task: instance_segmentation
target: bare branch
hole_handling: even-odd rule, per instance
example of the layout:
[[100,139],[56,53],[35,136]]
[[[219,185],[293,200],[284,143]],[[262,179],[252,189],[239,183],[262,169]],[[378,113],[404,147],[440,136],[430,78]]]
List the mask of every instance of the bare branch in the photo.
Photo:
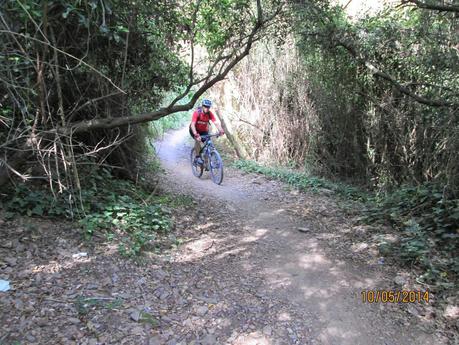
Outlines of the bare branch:
[[[124,91],[111,81],[111,79],[106,76],[94,67],[77,57],[62,50],[56,47],[55,47],[49,43],[20,33],[14,32],[7,30],[0,30],[0,33],[4,33],[9,34],[14,36],[18,36],[35,41],[37,42],[48,46],[60,53],[72,58],[76,60],[90,69],[105,79],[113,86],[122,93],[125,94],[126,92]],[[25,52],[24,53],[26,56]]]
[[68,122],[69,120],[69,123],[72,119],[73,115],[77,113],[87,106],[94,104],[104,99],[119,95],[122,93],[120,92],[115,92],[96,98],[92,99],[87,101],[83,104],[77,108],[71,111],[68,116],[69,116]]
[[[168,106],[155,111],[132,116],[128,116],[113,118],[101,118],[83,121],[71,124],[66,127],[56,127],[53,131],[62,134],[74,134],[95,129],[108,129],[122,126],[142,123],[152,121],[177,112],[186,111],[190,110],[199,98],[209,89],[218,82],[224,79],[227,74],[246,56],[248,55],[252,47],[253,43],[260,39],[257,35],[269,21],[273,20],[280,11],[280,7],[267,18],[263,18],[263,13],[260,0],[257,0],[257,19],[247,38],[246,42],[241,45],[239,53],[235,52],[229,55],[230,60],[226,61],[226,67],[220,70],[216,75],[208,74],[203,85],[201,85],[188,103],[181,105],[175,105],[176,99]],[[218,59],[225,59],[221,55]]]
[[419,103],[435,107],[446,107],[457,106],[457,104],[448,101],[440,100],[429,99],[425,97],[419,95],[413,92],[408,88],[400,83],[393,77],[387,73],[379,69],[373,64],[360,54],[354,46],[349,43],[339,39],[337,41],[337,45],[342,47],[346,49],[358,62],[366,67],[372,74],[382,78],[388,81],[398,89],[402,93],[414,99]]
[[437,2],[439,3],[427,3],[423,1],[415,0],[402,0],[402,5],[408,4],[412,4],[419,8],[443,12],[450,12],[459,13],[459,6],[453,4],[443,3]]

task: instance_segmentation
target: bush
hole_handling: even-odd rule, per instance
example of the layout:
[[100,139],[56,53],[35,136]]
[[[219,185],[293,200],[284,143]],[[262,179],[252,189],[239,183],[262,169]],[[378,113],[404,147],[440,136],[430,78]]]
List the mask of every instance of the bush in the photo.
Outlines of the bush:
[[390,250],[406,264],[419,266],[424,272],[421,277],[426,283],[435,284],[440,288],[445,287],[450,287],[459,275],[459,259],[457,254],[459,247],[459,199],[447,196],[440,185],[426,183],[417,187],[402,187],[393,192],[375,196],[369,200],[363,221],[370,222],[389,223],[400,232],[400,241],[392,245]]
[[153,248],[157,234],[169,231],[171,224],[170,212],[166,205],[166,199],[152,196],[145,190],[128,181],[114,178],[109,170],[103,169],[96,171],[87,171],[84,179],[81,179],[86,182],[82,188],[79,200],[72,200],[70,192],[59,193],[54,198],[44,187],[21,184],[9,192],[10,200],[4,204],[9,217],[19,214],[31,216],[64,217],[77,220],[81,226],[86,237],[90,237],[97,231],[105,233],[108,239],[117,239],[120,243],[119,248],[121,254],[128,256],[138,256],[145,250]]

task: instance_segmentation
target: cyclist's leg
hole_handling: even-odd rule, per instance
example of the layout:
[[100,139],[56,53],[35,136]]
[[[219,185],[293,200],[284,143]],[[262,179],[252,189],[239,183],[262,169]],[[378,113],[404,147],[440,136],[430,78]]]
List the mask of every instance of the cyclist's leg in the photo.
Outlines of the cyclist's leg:
[[197,158],[200,157],[201,143],[197,140],[196,139],[194,143],[195,153],[196,151],[196,156]]
[[[190,127],[189,130],[190,135],[194,140],[194,148],[196,155],[196,160],[197,160],[199,164],[203,164],[203,161],[201,157],[201,150],[202,148],[201,141],[196,140]],[[207,134],[207,132],[198,132],[200,135]]]
[[[204,167],[207,167],[207,163],[208,159],[207,154],[206,156],[202,150],[203,147],[201,147],[200,156],[203,160]],[[203,135],[208,135],[208,131],[204,131],[206,132],[200,132],[198,133],[202,136]],[[203,144],[205,141],[203,138],[202,140]]]

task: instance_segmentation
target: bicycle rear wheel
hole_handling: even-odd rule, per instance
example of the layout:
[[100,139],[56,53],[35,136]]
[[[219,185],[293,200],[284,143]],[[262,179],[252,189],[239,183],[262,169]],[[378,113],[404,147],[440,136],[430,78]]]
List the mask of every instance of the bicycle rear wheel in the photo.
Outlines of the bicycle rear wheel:
[[196,156],[197,156],[195,148],[194,147],[191,151],[190,155],[190,159],[193,175],[197,177],[201,177],[203,173],[203,165],[197,163],[196,160]]
[[213,182],[219,185],[222,183],[223,179],[223,162],[219,154],[216,150],[215,150],[210,153],[210,160],[209,164],[210,168],[210,174]]

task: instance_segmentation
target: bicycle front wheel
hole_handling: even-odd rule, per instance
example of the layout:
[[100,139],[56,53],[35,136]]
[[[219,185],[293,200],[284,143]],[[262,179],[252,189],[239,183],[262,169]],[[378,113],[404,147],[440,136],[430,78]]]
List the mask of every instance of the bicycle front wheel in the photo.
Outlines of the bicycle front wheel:
[[197,177],[201,177],[203,173],[203,168],[202,164],[198,164],[196,161],[196,156],[197,156],[195,148],[194,147],[191,151],[190,155],[190,159],[193,175]]
[[210,154],[210,163],[209,161],[210,169],[210,174],[213,182],[219,185],[222,183],[223,179],[223,163],[221,158],[218,152],[213,150]]

